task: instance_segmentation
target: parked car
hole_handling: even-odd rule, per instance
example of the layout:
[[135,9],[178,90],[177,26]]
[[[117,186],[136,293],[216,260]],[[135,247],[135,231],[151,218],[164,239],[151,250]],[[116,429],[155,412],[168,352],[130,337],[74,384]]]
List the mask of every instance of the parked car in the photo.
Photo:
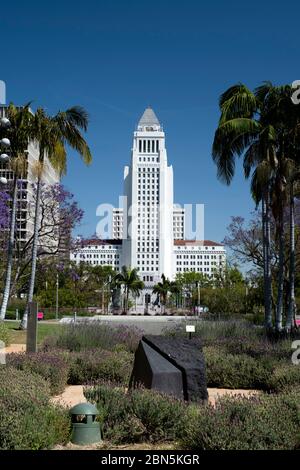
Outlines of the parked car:
[[195,312],[199,314],[202,313],[207,313],[209,311],[208,307],[202,305],[200,306],[196,306],[195,308]]
[[39,312],[38,311],[37,316],[38,321],[45,319],[44,318],[44,313],[43,312]]

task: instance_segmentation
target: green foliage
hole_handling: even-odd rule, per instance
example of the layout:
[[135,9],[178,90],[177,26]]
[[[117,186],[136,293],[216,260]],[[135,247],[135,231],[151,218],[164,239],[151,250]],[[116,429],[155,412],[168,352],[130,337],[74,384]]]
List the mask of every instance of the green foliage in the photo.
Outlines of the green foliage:
[[269,378],[272,371],[271,365],[266,361],[260,361],[246,355],[235,355],[226,353],[225,349],[218,349],[211,347],[205,347],[203,350],[206,362],[207,380],[208,386],[212,387],[229,388],[236,389],[240,388],[261,389],[268,389]]
[[282,362],[277,366],[275,367],[269,379],[270,389],[275,392],[279,392],[288,391],[292,390],[300,384],[300,365],[288,364]]
[[184,426],[185,430],[182,440],[183,447],[190,450],[287,450],[298,449],[300,445],[300,436],[299,432],[300,422],[300,393],[291,393],[287,395],[265,396],[250,398],[223,398],[218,400],[215,407],[209,405],[203,407],[189,406],[187,412]]
[[58,293],[60,309],[67,308],[71,308],[75,309],[86,308],[92,305],[101,307],[103,302],[106,308],[109,301],[111,293],[110,294],[109,280],[114,278],[116,273],[111,266],[101,266],[103,265],[94,266],[84,263],[77,264],[72,262],[61,265],[58,273],[56,264],[43,262],[37,266],[37,270],[36,293],[38,302],[41,308],[55,308],[56,296],[56,286],[57,272],[59,275],[59,288]]
[[104,435],[106,439],[109,439],[116,443],[133,442],[141,442],[146,441],[157,442],[177,439],[181,434],[183,429],[182,425],[186,407],[184,403],[153,391],[138,389],[128,393],[123,390],[117,388],[107,385],[100,385],[92,389],[85,390],[85,395],[88,400],[96,403],[100,412]]
[[69,368],[66,360],[62,354],[39,352],[37,353],[15,353],[7,355],[7,364],[12,366],[18,369],[26,371],[30,373],[32,372],[41,375],[50,385],[50,389],[52,396],[63,392],[67,383],[69,372]]
[[[218,322],[206,321],[197,322],[195,336],[200,338],[205,356],[208,385],[212,387],[231,388],[255,388],[268,391],[278,392],[285,388],[291,387],[300,382],[300,368],[291,364],[291,339],[270,338],[265,335],[264,329],[256,327],[246,322],[238,321],[222,321]],[[183,325],[167,332],[172,335],[186,336]]]
[[70,353],[70,360],[69,384],[84,384],[97,382],[107,380],[127,386],[128,384],[133,365],[133,354],[123,350],[119,352],[105,351],[99,348],[94,350],[83,351],[78,353]]
[[113,327],[108,324],[101,323],[97,321],[93,322],[83,322],[83,321],[77,324],[69,324],[61,326],[57,335],[45,339],[43,347],[46,350],[53,348],[65,349],[71,351],[79,351],[97,348],[101,348],[105,350],[113,350],[117,345],[122,344],[127,351],[133,352],[135,351],[142,336],[142,331],[135,327],[129,327],[123,326]]
[[0,321],[0,341],[4,342],[4,343],[7,347],[10,343],[10,332],[6,325],[3,321]]
[[70,430],[70,420],[66,411],[58,407],[55,407],[49,404],[50,392],[48,383],[39,375],[7,366],[0,366],[0,449],[20,450],[29,449],[34,450],[51,448],[57,444],[64,444],[69,440]]

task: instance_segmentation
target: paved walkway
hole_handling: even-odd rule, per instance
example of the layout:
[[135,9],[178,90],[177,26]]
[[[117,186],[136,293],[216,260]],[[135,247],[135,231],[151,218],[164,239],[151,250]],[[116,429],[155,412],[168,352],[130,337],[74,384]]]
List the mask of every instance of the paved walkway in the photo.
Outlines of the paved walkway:
[[5,354],[13,353],[17,353],[24,352],[26,349],[26,344],[12,344],[3,349]]

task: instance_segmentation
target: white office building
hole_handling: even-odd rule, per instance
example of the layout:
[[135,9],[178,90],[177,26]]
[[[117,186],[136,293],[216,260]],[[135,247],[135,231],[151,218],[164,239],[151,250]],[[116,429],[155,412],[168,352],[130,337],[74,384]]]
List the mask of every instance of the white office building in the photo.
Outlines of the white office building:
[[[201,272],[209,276],[213,275],[214,270],[224,266],[226,259],[226,252],[224,246],[218,243],[207,240],[185,240],[185,209],[174,203],[173,194],[173,168],[168,162],[164,130],[154,112],[151,108],[147,108],[143,114],[134,133],[130,165],[124,167],[124,183],[125,207],[113,209],[112,218],[112,240],[103,241],[97,240],[89,245],[84,244],[77,252],[71,254],[71,259],[77,262],[84,260],[92,264],[101,264],[104,259],[108,262],[118,256],[119,263],[110,263],[117,269],[124,265],[137,268],[146,286],[145,292],[150,294],[154,284],[160,281],[162,273],[169,279],[174,279],[177,273],[188,271]],[[112,259],[95,257],[96,253],[102,254],[105,249],[109,251],[107,245],[111,247]],[[116,244],[111,244],[114,239]]]

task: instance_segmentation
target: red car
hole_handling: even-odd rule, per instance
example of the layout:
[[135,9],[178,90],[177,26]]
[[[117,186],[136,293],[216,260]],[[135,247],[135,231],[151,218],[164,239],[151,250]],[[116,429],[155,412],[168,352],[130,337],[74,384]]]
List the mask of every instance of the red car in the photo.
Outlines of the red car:
[[44,319],[44,313],[43,312],[38,312],[37,315],[38,322],[40,320],[42,320]]

